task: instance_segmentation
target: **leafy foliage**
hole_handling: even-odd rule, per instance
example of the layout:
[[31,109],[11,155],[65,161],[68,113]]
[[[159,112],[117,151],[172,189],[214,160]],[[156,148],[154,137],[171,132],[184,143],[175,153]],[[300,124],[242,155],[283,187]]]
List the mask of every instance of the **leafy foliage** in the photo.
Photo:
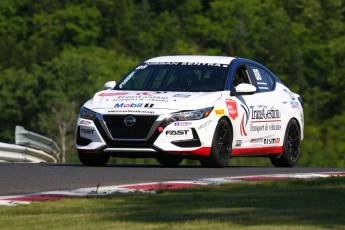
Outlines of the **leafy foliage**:
[[245,1],[205,0],[152,1],[142,0],[109,0],[65,1],[1,0],[0,5],[0,97],[1,121],[0,140],[4,142],[13,142],[13,133],[15,125],[19,124],[36,132],[48,135],[60,141],[68,155],[73,152],[74,120],[81,104],[86,100],[107,81],[116,80],[139,61],[153,56],[171,54],[196,54],[240,56],[250,58],[263,63],[279,76],[289,87],[301,94],[305,101],[305,139],[303,144],[301,165],[344,167],[345,144],[344,140],[345,82],[343,78],[345,71],[345,29],[344,16],[345,2],[341,0],[297,0],[292,2],[287,0],[249,0]]

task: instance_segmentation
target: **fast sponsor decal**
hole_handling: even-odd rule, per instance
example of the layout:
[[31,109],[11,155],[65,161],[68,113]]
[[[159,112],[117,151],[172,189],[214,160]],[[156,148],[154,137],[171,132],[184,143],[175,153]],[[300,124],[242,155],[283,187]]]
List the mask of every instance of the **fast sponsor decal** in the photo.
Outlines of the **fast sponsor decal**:
[[225,114],[224,109],[215,109],[215,113],[217,116],[221,116]]
[[207,121],[198,127],[198,130],[200,130],[208,126],[212,123],[212,120],[209,120]]
[[142,108],[140,107],[147,108],[151,108],[155,105],[153,104],[149,104],[145,103],[147,104],[139,103],[132,103],[128,104],[122,103],[116,103],[114,107],[115,108]]
[[93,134],[95,130],[91,129],[82,128],[81,127],[80,132],[86,134],[91,134],[92,135]]
[[236,101],[234,100],[229,100],[231,101],[226,101],[226,103],[228,111],[229,117],[234,120],[238,117],[238,113]]
[[190,130],[168,130],[164,133],[166,133],[166,135],[170,135],[174,136],[179,135],[187,135]]
[[175,126],[191,126],[192,124],[192,122],[182,121],[177,121],[179,122],[175,122],[174,125]]
[[279,144],[280,142],[280,138],[265,138],[264,140],[264,144]]
[[95,130],[93,129],[85,128],[81,127],[80,130],[80,136],[84,138],[93,138]]

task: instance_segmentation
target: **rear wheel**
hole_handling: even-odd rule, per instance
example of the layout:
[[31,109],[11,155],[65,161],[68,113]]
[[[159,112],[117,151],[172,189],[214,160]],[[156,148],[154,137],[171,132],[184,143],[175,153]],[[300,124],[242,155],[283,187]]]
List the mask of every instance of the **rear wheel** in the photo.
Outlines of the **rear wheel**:
[[222,168],[227,166],[229,162],[231,156],[232,146],[232,142],[233,136],[231,128],[228,121],[225,118],[221,118],[218,122],[213,138],[213,140],[210,155],[200,160],[201,165],[205,167],[218,167]]
[[165,166],[171,167],[175,167],[179,165],[183,160],[183,158],[179,156],[171,155],[167,155],[163,156],[157,157],[157,161],[161,164]]
[[109,154],[93,153],[78,153],[78,156],[80,161],[83,165],[90,166],[105,166],[109,160],[110,156]]
[[301,134],[299,126],[296,120],[292,119],[288,123],[284,139],[283,150],[282,154],[277,157],[275,156],[270,157],[271,162],[274,166],[279,167],[292,167],[296,165],[300,155],[301,139]]

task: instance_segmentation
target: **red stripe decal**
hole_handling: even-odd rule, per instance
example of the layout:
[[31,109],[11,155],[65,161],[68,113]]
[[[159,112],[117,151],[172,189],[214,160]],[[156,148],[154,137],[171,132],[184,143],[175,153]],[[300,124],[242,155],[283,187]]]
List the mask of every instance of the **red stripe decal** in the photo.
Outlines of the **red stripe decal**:
[[244,126],[244,113],[241,121],[240,131],[241,129],[241,135],[247,136]]
[[232,156],[242,155],[249,154],[247,155],[254,154],[278,154],[282,152],[283,148],[282,146],[279,146],[275,147],[270,147],[252,148],[237,148],[232,150]]
[[200,148],[199,148],[195,150],[188,150],[170,151],[168,152],[177,153],[182,153],[194,155],[207,156],[209,156],[211,148],[212,147],[202,147]]

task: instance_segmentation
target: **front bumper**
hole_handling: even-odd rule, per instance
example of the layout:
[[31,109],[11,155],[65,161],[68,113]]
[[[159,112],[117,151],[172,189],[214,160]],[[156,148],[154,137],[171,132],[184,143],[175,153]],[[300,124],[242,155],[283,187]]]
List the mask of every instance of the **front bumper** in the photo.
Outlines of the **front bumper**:
[[131,127],[126,126],[122,121],[127,115],[102,115],[98,114],[94,120],[90,120],[79,118],[77,122],[76,147],[79,153],[87,152],[100,153],[108,153],[114,156],[127,157],[155,157],[163,153],[184,155],[186,158],[196,156],[209,156],[211,145],[216,122],[210,117],[204,119],[192,121],[188,121],[168,122],[165,115],[155,116],[139,116],[134,115],[138,122],[137,126]]

